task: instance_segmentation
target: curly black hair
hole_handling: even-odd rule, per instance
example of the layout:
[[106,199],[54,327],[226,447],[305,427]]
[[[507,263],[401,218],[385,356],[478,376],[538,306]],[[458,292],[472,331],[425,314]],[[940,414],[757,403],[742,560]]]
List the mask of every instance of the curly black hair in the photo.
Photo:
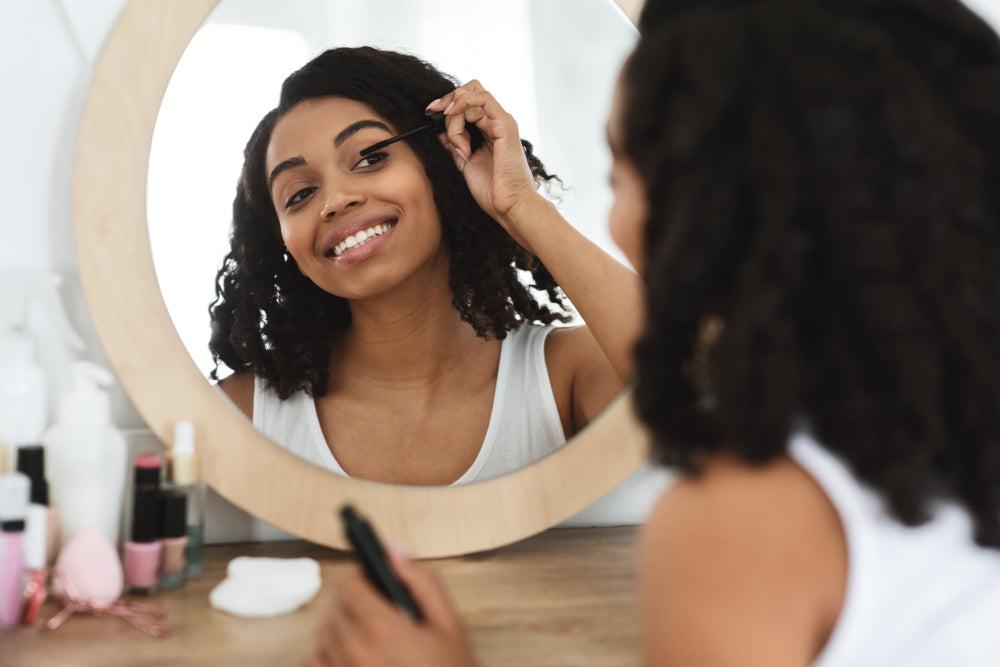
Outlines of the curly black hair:
[[[422,124],[425,105],[455,89],[458,82],[412,55],[366,47],[329,49],[289,76],[283,83],[278,107],[263,117],[244,150],[245,159],[234,202],[230,248],[216,277],[216,298],[209,307],[212,329],[209,345],[215,365],[210,377],[217,380],[220,361],[235,371],[248,369],[263,379],[284,399],[300,389],[319,397],[327,392],[331,346],[334,337],[351,324],[348,301],[323,290],[302,274],[283,246],[277,215],[268,191],[265,170],[265,155],[273,129],[280,118],[300,102],[318,97],[339,96],[365,103],[399,130]],[[454,306],[479,337],[503,339],[508,332],[530,322],[546,324],[571,321],[571,306],[547,269],[537,258],[522,248],[477,205],[460,172],[435,135],[423,133],[407,140],[428,173],[442,225],[442,237],[449,256],[450,283]],[[521,141],[537,187],[559,179],[548,174],[527,140]],[[482,144],[482,134],[473,126],[469,128],[474,149]],[[535,298],[545,294],[548,304]]]
[[[971,513],[978,544],[1000,548],[1000,188],[996,186],[1000,153],[1000,40],[984,22],[955,0],[798,0],[691,2],[650,2],[640,24],[641,39],[624,72],[623,148],[642,176],[651,206],[646,233],[647,327],[637,346],[637,411],[654,433],[659,460],[696,474],[706,456],[723,450],[756,465],[784,455],[791,430],[803,423],[886,501],[888,510],[906,526],[925,522],[936,499],[955,499]],[[725,323],[721,335],[707,353],[698,336],[703,323],[717,317]],[[699,356],[708,356],[707,378],[693,373]]]

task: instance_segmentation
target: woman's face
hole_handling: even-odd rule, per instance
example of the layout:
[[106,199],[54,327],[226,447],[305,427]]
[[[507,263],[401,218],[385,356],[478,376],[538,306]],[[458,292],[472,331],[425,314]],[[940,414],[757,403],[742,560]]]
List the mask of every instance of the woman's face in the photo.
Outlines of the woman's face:
[[623,98],[621,76],[619,76],[607,128],[608,141],[613,157],[610,178],[613,195],[613,202],[609,215],[609,231],[612,238],[640,274],[644,274],[644,232],[648,214],[648,206],[645,187],[634,164],[624,153],[622,146],[622,129],[621,125]]
[[440,222],[431,186],[422,162],[404,140],[362,158],[358,151],[397,133],[397,129],[362,102],[340,97],[323,97],[300,102],[277,122],[267,150],[265,168],[284,243],[302,273],[327,292],[349,299],[370,298],[399,284],[442,252]]

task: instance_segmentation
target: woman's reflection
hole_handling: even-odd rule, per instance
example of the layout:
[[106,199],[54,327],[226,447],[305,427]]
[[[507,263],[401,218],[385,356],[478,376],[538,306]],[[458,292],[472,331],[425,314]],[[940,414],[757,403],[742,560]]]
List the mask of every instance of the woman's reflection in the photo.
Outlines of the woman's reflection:
[[[379,481],[413,484],[469,483],[513,471],[557,449],[610,402],[629,375],[630,348],[640,325],[640,288],[636,276],[576,231],[535,188],[553,178],[519,135],[516,123],[476,80],[462,87],[414,56],[367,48],[327,50],[284,81],[279,106],[264,117],[248,142],[234,206],[231,247],[219,272],[211,311],[213,359],[237,371],[219,385],[265,434],[311,462],[339,473]],[[361,158],[360,150],[421,123],[427,111],[446,111],[447,133],[424,132]],[[569,298],[587,325],[565,328],[570,313]]]

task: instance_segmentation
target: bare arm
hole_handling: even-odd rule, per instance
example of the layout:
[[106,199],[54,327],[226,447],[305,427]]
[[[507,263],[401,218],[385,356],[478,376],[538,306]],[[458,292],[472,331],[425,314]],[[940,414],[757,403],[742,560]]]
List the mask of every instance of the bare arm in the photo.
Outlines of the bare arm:
[[252,419],[253,415],[254,381],[254,374],[250,371],[240,371],[221,380],[217,385],[226,395],[248,418]]
[[508,224],[519,231],[525,245],[542,261],[582,316],[591,335],[622,383],[628,382],[632,375],[632,348],[642,328],[643,296],[641,281],[638,276],[588,239],[563,218],[554,205],[539,194],[525,199],[509,211],[507,218]]
[[[518,242],[541,260],[577,308],[594,340],[620,381],[628,382],[632,375],[631,348],[641,328],[642,308],[642,288],[638,276],[602,250],[572,227],[538,191],[524,152],[516,122],[477,80],[473,80],[428,105],[428,111],[441,110],[445,113],[447,130],[439,139],[449,149],[476,202]],[[466,123],[476,124],[487,143],[473,154]]]

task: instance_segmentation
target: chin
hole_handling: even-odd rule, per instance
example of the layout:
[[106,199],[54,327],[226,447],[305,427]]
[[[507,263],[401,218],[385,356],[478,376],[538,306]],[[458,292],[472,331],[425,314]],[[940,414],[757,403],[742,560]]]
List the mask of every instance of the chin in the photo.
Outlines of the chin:
[[393,289],[403,282],[405,276],[399,275],[393,275],[386,272],[378,272],[382,275],[358,276],[356,280],[347,281],[341,280],[331,281],[328,276],[311,276],[310,279],[323,290],[335,296],[351,300],[358,300],[376,297]]

